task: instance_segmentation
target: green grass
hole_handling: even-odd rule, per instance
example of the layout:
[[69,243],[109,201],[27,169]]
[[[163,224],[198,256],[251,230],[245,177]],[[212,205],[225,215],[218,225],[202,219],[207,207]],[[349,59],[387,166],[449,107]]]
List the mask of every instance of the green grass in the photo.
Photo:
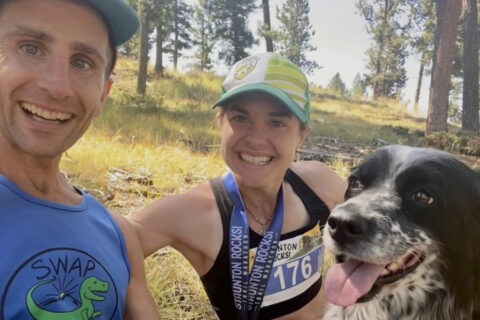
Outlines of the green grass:
[[[136,62],[128,59],[119,59],[115,84],[101,116],[95,120],[90,130],[63,158],[61,166],[73,182],[93,193],[111,209],[122,214],[130,215],[139,210],[157,197],[184,192],[200,182],[225,172],[226,168],[215,147],[219,142],[214,110],[210,106],[219,96],[222,79],[210,73],[170,74],[160,79],[150,76],[146,96],[140,96],[135,93],[136,83]],[[424,128],[424,119],[415,118],[405,113],[405,107],[390,101],[384,101],[375,103],[339,97],[312,87],[312,134],[308,141],[313,143],[318,136],[340,139],[347,143],[369,144],[376,138],[395,143],[418,145]],[[163,319],[216,319],[195,272],[184,258],[172,249],[166,248],[146,260],[146,271],[149,287],[158,305]],[[334,160],[330,165],[343,177],[348,175],[350,165]],[[128,175],[143,177],[138,180],[127,180]]]

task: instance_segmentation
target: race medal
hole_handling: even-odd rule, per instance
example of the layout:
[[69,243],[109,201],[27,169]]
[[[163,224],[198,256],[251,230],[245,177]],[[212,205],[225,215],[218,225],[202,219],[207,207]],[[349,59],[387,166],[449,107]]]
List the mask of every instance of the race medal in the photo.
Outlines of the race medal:
[[280,186],[274,217],[270,226],[265,232],[258,246],[250,273],[249,270],[249,228],[247,214],[237,185],[232,172],[228,172],[224,179],[224,185],[233,204],[233,209],[230,223],[229,240],[230,274],[231,274],[232,290],[235,306],[239,314],[239,319],[244,320],[252,320],[256,319],[260,310],[277,249],[278,243],[280,238],[283,221],[283,190]]

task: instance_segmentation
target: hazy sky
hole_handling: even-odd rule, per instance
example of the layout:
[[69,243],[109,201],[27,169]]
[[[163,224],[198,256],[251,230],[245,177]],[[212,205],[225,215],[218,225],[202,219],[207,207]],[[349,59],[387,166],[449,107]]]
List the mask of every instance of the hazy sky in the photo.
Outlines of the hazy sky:
[[[323,67],[307,77],[310,81],[321,86],[326,86],[335,73],[339,72],[347,87],[351,87],[352,81],[356,74],[365,72],[364,67],[367,61],[366,52],[372,42],[366,31],[366,23],[362,16],[358,15],[354,0],[310,0],[310,21],[315,31],[312,42],[317,47],[316,51],[310,53],[308,57]],[[418,57],[412,57],[407,60],[407,86],[403,91],[405,100],[413,101],[418,75],[419,64]],[[428,102],[428,89],[430,85],[430,79],[424,77],[420,103],[421,112],[425,114]],[[258,22],[264,20],[260,7],[250,19],[251,30],[256,34]],[[286,0],[270,0],[270,11],[273,27],[276,27],[276,6],[280,6]],[[250,49],[249,54],[258,53],[266,51],[263,38],[257,47]],[[221,75],[226,72],[226,67],[220,67],[216,69]],[[195,3],[197,0],[187,0],[188,3]],[[261,5],[261,1],[257,0],[257,4]]]

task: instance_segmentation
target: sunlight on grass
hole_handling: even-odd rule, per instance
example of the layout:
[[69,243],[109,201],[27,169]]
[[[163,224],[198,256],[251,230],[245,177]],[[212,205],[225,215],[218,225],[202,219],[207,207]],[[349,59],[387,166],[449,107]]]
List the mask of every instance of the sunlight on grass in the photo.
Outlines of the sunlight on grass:
[[69,175],[77,178],[81,185],[97,188],[101,188],[107,183],[108,169],[113,168],[119,168],[126,171],[153,177],[153,182],[156,188],[162,190],[168,190],[171,194],[185,191],[189,184],[195,184],[202,180],[216,176],[226,171],[226,166],[218,154],[214,153],[201,154],[193,151],[182,143],[154,145],[140,141],[131,141],[129,137],[124,137],[119,131],[113,135],[92,127],[87,133],[75,146],[68,151],[62,162],[62,169],[69,173]]
[[162,319],[180,320],[183,319],[196,319],[200,320],[217,319],[214,310],[210,304],[197,274],[181,254],[174,250],[169,248],[165,248],[145,260],[146,275],[149,288],[161,312]]

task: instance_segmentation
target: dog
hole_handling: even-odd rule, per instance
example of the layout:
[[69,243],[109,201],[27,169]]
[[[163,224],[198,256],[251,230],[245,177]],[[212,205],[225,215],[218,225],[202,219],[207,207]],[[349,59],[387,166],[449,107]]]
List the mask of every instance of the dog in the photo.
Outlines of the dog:
[[449,320],[480,319],[480,172],[473,170],[450,154],[439,150],[401,146],[387,146],[366,157],[350,175],[344,203],[333,210],[325,226],[323,239],[326,247],[335,255],[337,263],[329,268],[324,282],[325,294],[330,303],[324,319],[389,320]]

